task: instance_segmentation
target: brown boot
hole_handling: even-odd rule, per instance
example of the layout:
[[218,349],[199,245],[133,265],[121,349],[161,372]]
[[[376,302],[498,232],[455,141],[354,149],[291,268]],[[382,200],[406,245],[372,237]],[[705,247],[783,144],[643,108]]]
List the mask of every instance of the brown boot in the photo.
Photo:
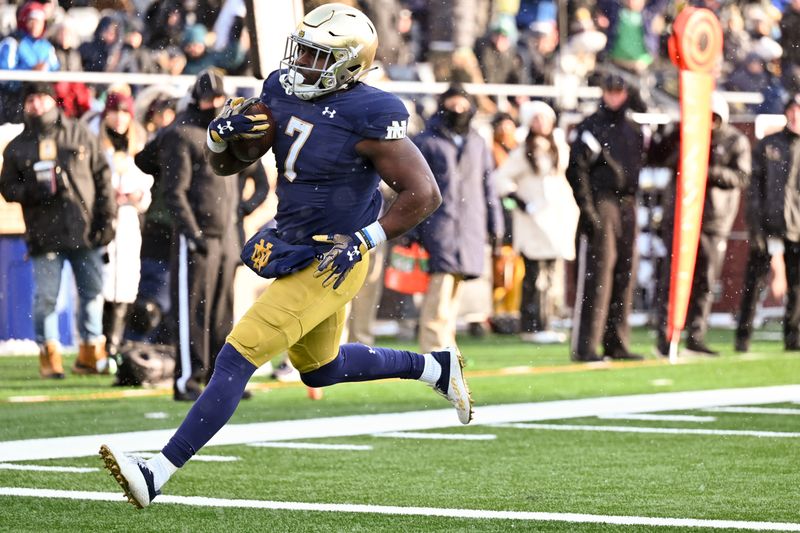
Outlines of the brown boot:
[[78,356],[72,369],[73,373],[82,375],[91,374],[108,374],[109,370],[108,359],[105,347],[105,338],[101,337],[90,343],[80,343]]
[[62,379],[65,377],[59,343],[52,341],[47,341],[40,347],[39,362],[40,367],[39,371],[42,378]]

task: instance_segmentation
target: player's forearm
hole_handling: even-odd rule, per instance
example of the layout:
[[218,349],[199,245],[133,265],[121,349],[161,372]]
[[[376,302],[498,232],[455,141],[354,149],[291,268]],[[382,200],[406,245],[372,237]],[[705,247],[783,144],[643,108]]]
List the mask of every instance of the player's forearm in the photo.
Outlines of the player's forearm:
[[388,240],[401,236],[431,215],[441,204],[441,196],[435,181],[431,180],[425,190],[406,190],[399,192],[395,201],[387,212],[379,221],[385,232]]

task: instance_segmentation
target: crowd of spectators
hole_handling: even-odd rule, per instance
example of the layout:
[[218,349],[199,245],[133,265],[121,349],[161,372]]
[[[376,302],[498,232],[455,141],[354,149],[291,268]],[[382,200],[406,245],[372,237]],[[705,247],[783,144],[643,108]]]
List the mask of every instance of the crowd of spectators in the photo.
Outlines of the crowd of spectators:
[[[650,90],[661,90],[674,96],[678,86],[668,57],[666,41],[679,6],[671,0],[583,0],[568,3],[566,12],[560,13],[553,0],[452,0],[440,3],[415,0],[343,0],[364,10],[375,23],[381,38],[377,58],[389,79],[527,84],[552,84],[558,76],[575,77],[579,83],[598,84],[594,72],[611,69],[639,82],[646,100]],[[250,41],[245,23],[244,0],[83,0],[45,0],[5,6],[0,22],[0,69],[195,74],[212,65],[230,74],[248,74]],[[718,14],[724,31],[724,60],[719,66],[718,83],[724,90],[763,93],[763,102],[733,112],[781,113],[781,101],[800,87],[797,74],[800,69],[800,0],[748,1],[694,0],[691,4],[709,8]],[[77,100],[75,114],[85,110],[87,96],[71,87],[62,87],[58,92],[65,99]],[[484,111],[495,111],[492,101],[481,101]],[[305,0],[306,11],[325,1]],[[4,89],[18,89],[13,84],[5,84]]]

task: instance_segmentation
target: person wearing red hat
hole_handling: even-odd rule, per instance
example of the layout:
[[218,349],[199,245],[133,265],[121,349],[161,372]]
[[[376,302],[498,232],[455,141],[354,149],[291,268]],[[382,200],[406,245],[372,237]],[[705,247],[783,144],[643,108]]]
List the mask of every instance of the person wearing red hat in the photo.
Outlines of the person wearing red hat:
[[[44,37],[46,26],[46,11],[43,4],[33,1],[28,1],[17,11],[17,30],[0,42],[0,70],[27,70],[50,71],[59,70],[59,64],[53,45]],[[7,82],[2,85],[2,113],[0,113],[0,122],[20,122],[22,117],[22,104],[19,97],[19,93],[21,86],[19,82]]]
[[133,159],[144,147],[147,136],[145,129],[134,118],[134,100],[130,95],[118,92],[110,92],[99,120],[90,122],[89,129],[98,136],[101,148],[109,164],[117,205],[116,236],[107,246],[108,262],[103,265],[103,333],[106,339],[106,351],[112,358],[118,353],[123,337],[128,307],[136,300],[141,270],[140,252],[142,241],[140,217],[151,204],[151,188],[154,182],[153,177],[139,169]]

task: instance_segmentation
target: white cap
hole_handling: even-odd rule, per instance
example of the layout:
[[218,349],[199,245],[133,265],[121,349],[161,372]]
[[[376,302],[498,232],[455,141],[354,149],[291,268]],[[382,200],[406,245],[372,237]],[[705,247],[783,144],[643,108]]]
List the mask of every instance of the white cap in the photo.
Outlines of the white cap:
[[545,116],[555,123],[556,117],[555,110],[543,101],[535,100],[524,102],[520,105],[519,116],[519,123],[524,127],[528,127],[532,119],[536,116]]
[[722,94],[717,92],[712,93],[711,109],[712,113],[720,117],[723,124],[727,124],[729,120],[729,106]]

